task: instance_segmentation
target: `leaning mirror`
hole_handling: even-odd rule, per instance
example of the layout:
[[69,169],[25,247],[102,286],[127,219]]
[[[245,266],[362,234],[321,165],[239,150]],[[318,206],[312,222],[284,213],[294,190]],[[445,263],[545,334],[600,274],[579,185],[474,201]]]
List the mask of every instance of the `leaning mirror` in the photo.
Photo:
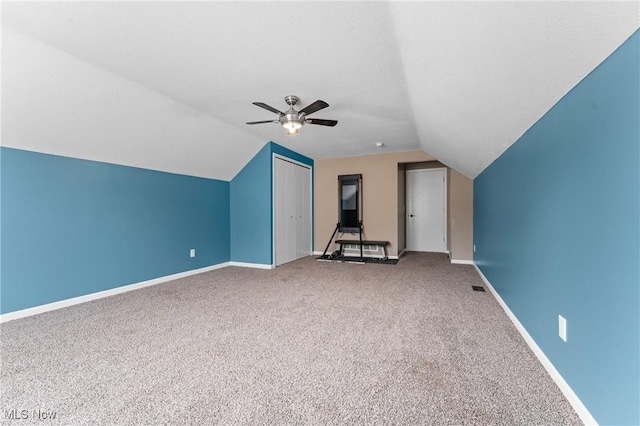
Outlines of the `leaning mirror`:
[[339,201],[339,222],[340,224],[339,231],[344,232],[355,233],[360,232],[360,225],[362,221],[362,174],[355,174],[353,175],[342,175],[338,176],[338,180],[339,186],[338,191]]

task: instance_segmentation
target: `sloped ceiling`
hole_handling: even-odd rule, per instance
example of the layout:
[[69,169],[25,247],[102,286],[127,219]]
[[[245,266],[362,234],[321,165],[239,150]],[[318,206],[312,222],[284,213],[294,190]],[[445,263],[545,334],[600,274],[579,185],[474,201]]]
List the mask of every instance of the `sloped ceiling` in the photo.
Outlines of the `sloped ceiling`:
[[[2,7],[2,145],[11,147],[205,177],[230,180],[266,142],[273,141],[315,159],[415,149],[423,149],[473,179],[551,107],[639,27],[637,2],[145,2],[3,2]],[[285,110],[284,95],[299,95],[302,107],[320,98],[331,105],[312,116],[339,120],[336,128],[306,125],[297,136],[287,136],[277,124],[247,126],[245,121],[270,120],[277,116],[250,103],[260,101]]]

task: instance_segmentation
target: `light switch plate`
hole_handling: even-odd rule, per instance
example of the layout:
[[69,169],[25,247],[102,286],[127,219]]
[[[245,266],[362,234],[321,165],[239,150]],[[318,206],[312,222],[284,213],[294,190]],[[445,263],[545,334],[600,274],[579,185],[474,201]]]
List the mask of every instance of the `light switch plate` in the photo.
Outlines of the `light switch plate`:
[[559,315],[559,335],[562,340],[566,342],[567,340],[567,324],[566,320],[563,316]]

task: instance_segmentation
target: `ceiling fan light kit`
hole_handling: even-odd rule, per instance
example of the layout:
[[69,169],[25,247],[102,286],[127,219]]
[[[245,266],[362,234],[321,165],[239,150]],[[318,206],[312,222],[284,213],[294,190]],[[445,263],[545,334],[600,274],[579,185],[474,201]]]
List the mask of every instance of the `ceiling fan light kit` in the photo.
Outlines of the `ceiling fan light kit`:
[[279,123],[286,131],[286,135],[294,135],[299,133],[299,129],[306,124],[313,124],[334,127],[338,122],[335,120],[319,119],[307,118],[307,116],[329,106],[325,101],[319,100],[298,111],[293,107],[300,101],[297,96],[291,95],[285,96],[285,102],[290,106],[286,112],[282,112],[268,105],[261,102],[253,102],[253,104],[262,108],[266,109],[279,115],[278,120],[271,120],[251,122],[245,123],[250,125],[268,123]]

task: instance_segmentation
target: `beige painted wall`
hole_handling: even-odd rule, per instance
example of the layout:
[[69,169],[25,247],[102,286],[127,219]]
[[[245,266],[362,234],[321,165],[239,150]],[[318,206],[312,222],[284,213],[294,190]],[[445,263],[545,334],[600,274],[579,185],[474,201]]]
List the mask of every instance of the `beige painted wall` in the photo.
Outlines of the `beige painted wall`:
[[473,260],[473,181],[455,170],[449,168],[449,173],[448,177],[449,183],[449,215],[448,219],[449,239],[449,247],[452,260]]
[[[337,175],[361,173],[363,176],[363,209],[364,239],[389,241],[388,254],[394,256],[405,248],[405,170],[415,168],[444,167],[429,154],[420,150],[321,160],[314,161],[315,188],[314,201],[315,240],[314,251],[323,251],[336,225],[338,218],[338,184]],[[472,181],[459,173],[451,170],[448,177],[449,184],[448,193],[448,218],[449,224],[448,233],[449,249],[454,260],[472,260]],[[330,245],[330,251],[337,249],[336,245]],[[344,238],[352,238],[351,234],[346,234]]]

